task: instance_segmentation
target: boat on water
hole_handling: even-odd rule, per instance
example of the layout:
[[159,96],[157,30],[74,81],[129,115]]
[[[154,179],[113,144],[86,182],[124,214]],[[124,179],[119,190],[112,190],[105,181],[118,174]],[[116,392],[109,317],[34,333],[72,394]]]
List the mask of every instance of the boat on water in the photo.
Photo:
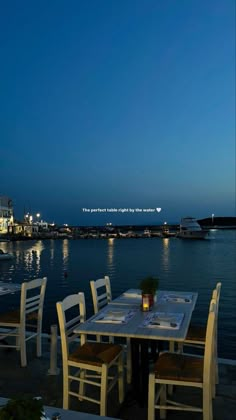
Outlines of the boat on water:
[[196,218],[190,217],[189,216],[181,219],[180,227],[180,231],[175,235],[179,238],[186,239],[205,239],[208,234],[208,230],[203,230],[198,222]]
[[146,228],[143,233],[143,236],[146,237],[150,238],[152,233],[151,230],[150,230],[147,228]]
[[176,232],[171,232],[169,228],[169,227],[166,222],[165,222],[163,226],[162,227],[161,237],[165,238],[174,237],[176,236]]
[[4,252],[4,251],[0,249],[0,261],[3,260],[8,260],[13,258],[14,257],[13,254],[7,253]]

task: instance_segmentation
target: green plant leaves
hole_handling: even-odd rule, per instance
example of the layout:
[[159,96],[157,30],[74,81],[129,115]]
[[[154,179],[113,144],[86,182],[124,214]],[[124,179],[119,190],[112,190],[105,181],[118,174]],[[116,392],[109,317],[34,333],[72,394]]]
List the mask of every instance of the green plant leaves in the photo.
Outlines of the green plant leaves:
[[2,408],[0,410],[0,420],[24,420],[28,419],[33,420],[40,420],[43,413],[43,403],[41,399],[31,398],[30,396],[25,398],[18,398],[9,400],[7,404]]

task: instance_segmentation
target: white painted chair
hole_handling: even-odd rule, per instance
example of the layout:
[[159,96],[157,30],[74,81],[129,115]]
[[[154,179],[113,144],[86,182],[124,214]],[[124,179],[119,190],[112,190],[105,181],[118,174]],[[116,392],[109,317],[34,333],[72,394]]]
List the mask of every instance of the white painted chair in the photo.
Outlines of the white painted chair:
[[[92,296],[94,311],[95,314],[105,306],[112,301],[112,294],[111,289],[110,280],[109,276],[103,276],[105,277],[100,279],[93,281],[95,280],[90,280],[90,285]],[[109,341],[110,343],[114,342],[114,341],[113,337],[109,337]],[[101,340],[101,336],[97,336],[97,341],[100,342]]]
[[[110,280],[109,276],[103,276],[105,277],[97,280],[91,280],[90,283],[91,290],[94,309],[95,314],[105,306],[112,301],[112,294]],[[130,340],[128,337],[126,340],[125,353],[126,359],[127,379],[127,383],[131,384],[131,373],[132,369],[131,356],[131,347]],[[109,336],[109,342],[114,342],[114,338]],[[101,336],[97,336],[97,341],[101,342]]]
[[[214,384],[214,369],[213,365],[215,332],[216,308],[216,301],[212,299],[210,305],[210,309],[207,324],[207,328],[205,345],[204,358],[200,357],[168,352],[161,354],[154,367],[154,371],[149,374],[148,418],[148,420],[155,420],[155,409],[160,409],[160,419],[166,419],[166,410],[180,410],[198,412],[203,412],[203,420],[213,420],[212,405],[212,395]],[[167,386],[171,386],[194,387],[202,389],[202,407],[197,407],[181,403],[167,399]]]
[[109,303],[111,302],[112,298],[111,285],[109,276],[104,276],[104,278],[99,279],[95,281],[93,280],[90,281],[90,285],[91,289],[94,311],[95,314],[101,309]]
[[[86,342],[82,345],[78,345],[74,340],[79,336],[73,332],[74,328],[81,322],[85,322],[86,313],[84,293],[67,296],[63,301],[56,304],[60,330],[62,350],[63,366],[63,409],[69,409],[69,397],[74,396],[82,400],[86,400],[100,405],[100,416],[105,416],[107,409],[107,400],[109,391],[118,383],[120,404],[123,400],[124,396],[123,365],[123,353],[122,346],[109,343]],[[100,389],[100,399],[92,398],[91,392],[86,394],[86,384],[93,386]],[[108,376],[109,367],[117,367],[113,377]],[[76,380],[78,384],[78,391],[73,388],[73,385]],[[70,346],[74,346],[73,350]]]
[[[179,344],[179,351],[183,351],[185,346],[193,347],[197,348],[204,349],[206,342],[206,335],[207,325],[203,326],[193,325],[195,324],[190,324],[186,338],[183,343]],[[212,295],[212,299],[216,299],[216,326],[215,331],[214,352],[214,356],[215,378],[215,385],[219,383],[218,364],[218,342],[217,332],[218,326],[218,318],[219,304],[221,289],[221,282],[217,282],[215,290],[214,288]],[[215,398],[215,391],[213,396]]]
[[[21,293],[20,308],[14,311],[0,314],[0,328],[2,328],[2,332],[0,332],[0,344],[1,343],[1,338],[4,339],[4,344],[1,344],[0,347],[10,347],[20,350],[21,360],[21,366],[23,367],[27,366],[26,342],[36,336],[37,350],[37,356],[40,357],[42,353],[41,342],[43,309],[47,278],[45,277],[22,283],[21,288]],[[15,341],[15,344],[8,343],[5,339],[9,337],[13,337]]]

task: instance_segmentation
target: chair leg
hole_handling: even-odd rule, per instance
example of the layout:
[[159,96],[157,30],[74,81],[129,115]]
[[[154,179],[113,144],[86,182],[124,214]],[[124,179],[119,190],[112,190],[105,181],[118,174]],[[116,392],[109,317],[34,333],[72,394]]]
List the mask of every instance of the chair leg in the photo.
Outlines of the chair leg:
[[41,357],[42,353],[41,337],[41,331],[39,331],[36,338],[36,351],[37,357]]
[[149,375],[149,379],[148,396],[148,420],[154,420],[155,418],[155,377],[154,373],[150,373]]
[[210,384],[207,384],[203,389],[203,420],[213,420],[212,406],[211,389]]
[[184,348],[183,343],[179,342],[178,341],[177,348],[177,352],[181,354],[182,352],[183,354],[183,346]]
[[[169,344],[169,351],[172,353],[176,352],[175,351],[175,343],[174,341],[170,341]],[[173,395],[173,385],[168,385],[168,393],[169,395]],[[182,343],[178,343],[178,353],[182,353],[183,351],[183,347]],[[181,347],[182,345],[182,349]]]
[[123,362],[123,355],[122,353],[119,357],[118,362],[118,382],[119,400],[120,405],[123,401],[124,399],[124,379]]
[[[84,395],[85,394],[85,390],[86,384],[84,382],[80,381],[79,386],[79,393],[80,395]],[[80,372],[80,378],[83,379],[84,379],[86,375],[86,371],[85,369],[81,369]],[[79,398],[80,401],[83,401],[83,398]]]
[[108,374],[108,369],[106,365],[104,364],[102,365],[101,380],[101,386],[100,405],[100,416],[106,416],[107,406],[107,392]]
[[63,368],[63,409],[68,409],[69,407],[69,380],[68,376],[69,374],[68,369],[70,368]]
[[[164,384],[159,385],[161,386],[160,397],[160,404],[161,406],[165,406],[166,404],[166,390],[167,386]],[[166,419],[166,409],[160,408],[160,419]]]
[[127,383],[130,384],[131,384],[132,378],[132,368],[131,351],[131,345],[130,340],[131,339],[127,338],[126,345],[127,346],[126,351],[126,360],[127,378]]
[[20,333],[18,330],[18,335],[16,337],[16,350],[19,351],[20,351]]
[[23,330],[20,330],[19,342],[20,348],[21,361],[21,365],[22,367],[26,367],[27,365],[26,348],[25,333],[25,329],[21,329]]

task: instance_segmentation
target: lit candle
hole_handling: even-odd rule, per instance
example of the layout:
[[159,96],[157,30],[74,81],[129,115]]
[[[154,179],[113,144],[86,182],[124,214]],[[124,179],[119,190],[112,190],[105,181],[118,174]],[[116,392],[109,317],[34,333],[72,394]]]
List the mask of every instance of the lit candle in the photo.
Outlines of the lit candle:
[[147,296],[143,296],[142,305],[143,311],[149,311],[149,300],[148,296],[146,297]]

